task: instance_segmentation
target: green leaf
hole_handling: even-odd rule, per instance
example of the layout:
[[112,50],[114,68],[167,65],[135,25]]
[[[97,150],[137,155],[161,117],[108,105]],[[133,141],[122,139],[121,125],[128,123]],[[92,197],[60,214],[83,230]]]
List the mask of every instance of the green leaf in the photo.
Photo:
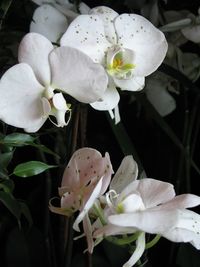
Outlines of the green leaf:
[[17,165],[19,166],[16,166],[13,172],[16,176],[23,177],[28,177],[40,174],[41,173],[48,169],[58,167],[54,165],[48,165],[42,162],[38,161],[30,161]]
[[13,152],[8,152],[0,154],[0,169],[3,168],[1,169],[6,169],[11,160],[13,156]]
[[20,215],[20,206],[17,200],[9,193],[1,191],[0,194],[0,200],[11,213],[12,213],[17,219],[19,223]]
[[35,139],[35,138],[28,134],[20,133],[13,133],[9,135],[8,135],[2,140],[0,141],[2,144],[6,144],[7,145],[19,147],[27,145],[31,145],[29,144],[32,143]]
[[1,189],[5,190],[3,191],[7,193],[12,193],[14,189],[14,182],[11,180],[6,180],[0,183],[0,189]]
[[3,19],[4,19],[9,8],[12,2],[12,0],[1,0],[0,7],[0,30],[1,28]]
[[9,177],[6,171],[5,170],[1,170],[0,168],[0,178],[3,179],[7,179],[5,180],[9,179]]

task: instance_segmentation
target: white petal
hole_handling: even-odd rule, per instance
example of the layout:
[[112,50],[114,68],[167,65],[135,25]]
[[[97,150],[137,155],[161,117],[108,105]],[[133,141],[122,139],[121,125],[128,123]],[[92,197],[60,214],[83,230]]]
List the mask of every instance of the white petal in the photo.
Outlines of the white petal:
[[138,168],[137,164],[134,160],[132,156],[127,156],[122,160],[121,164],[113,178],[110,184],[110,189],[112,189],[116,191],[117,193],[121,193],[124,188],[133,181],[137,179],[138,173]]
[[82,1],[79,5],[79,10],[81,14],[89,14],[90,9],[91,11],[90,7],[83,2]]
[[[2,77],[0,83],[0,118],[5,122],[13,126],[21,128],[38,129],[40,128],[46,119],[43,115],[41,96],[44,89],[41,84],[39,84],[35,77],[33,72],[29,65],[21,63],[14,66],[7,71]],[[34,129],[30,131],[35,131]]]
[[122,206],[124,214],[125,213],[129,213],[141,210],[144,210],[145,209],[144,204],[140,196],[136,194],[131,194],[125,198],[120,204],[120,206]]
[[145,90],[148,99],[161,116],[166,116],[168,115],[176,109],[176,102],[174,98],[170,95],[164,86],[168,86],[161,81],[151,80],[153,81],[148,81]]
[[35,33],[30,33],[26,35],[25,35],[20,44],[18,54],[18,58],[19,62],[25,63],[29,64],[32,68],[39,82],[45,86],[49,84],[51,80],[50,75],[50,68],[48,58],[50,52],[53,48],[53,46],[50,41],[43,36],[39,34]]
[[33,20],[30,25],[30,32],[32,32],[39,33],[43,35],[52,42],[57,42],[62,35],[66,30],[68,26],[67,18],[56,9],[50,5],[42,5],[36,9],[33,15]]
[[55,0],[31,0],[38,5],[41,5],[45,3],[54,3]]
[[174,225],[173,229],[170,229],[170,230],[163,233],[162,234],[164,237],[174,242],[189,242],[195,247],[200,250],[200,215],[192,211],[188,210],[179,210],[179,220],[178,220],[176,225]]
[[122,80],[114,78],[114,83],[115,81],[116,86],[120,87],[121,90],[134,91],[139,91],[143,89],[145,84],[145,80],[144,77],[137,77],[137,76],[130,79],[120,79]]
[[102,177],[97,184],[88,200],[85,205],[82,211],[80,212],[73,225],[73,229],[77,231],[80,231],[79,227],[79,223],[81,222],[88,212],[89,210],[93,205],[95,201],[98,197],[101,191],[102,185],[102,179],[103,181]]
[[136,232],[135,228],[129,227],[123,227],[110,224],[108,224],[96,230],[93,234],[94,238],[100,238],[104,236],[120,235],[127,234],[131,234],[135,232]]
[[198,25],[195,26],[187,27],[181,30],[181,31],[185,37],[186,38],[191,41],[195,43],[200,43],[200,26]]
[[52,102],[53,100],[53,104],[56,109],[66,111],[67,107],[65,98],[63,97],[62,93],[56,93],[53,97]]
[[175,194],[174,188],[172,184],[149,178],[145,178],[143,179],[134,181],[125,188],[120,195],[119,200],[119,201],[130,194],[135,192],[139,193],[142,198],[143,201],[146,208],[154,207],[161,204],[166,202],[174,198]]
[[117,37],[114,25],[114,20],[119,14],[112,9],[108,7],[104,6],[98,6],[100,7],[96,7],[90,10],[89,14],[96,15],[98,15],[101,19],[103,21],[105,33],[107,40],[111,43],[116,44],[117,40]]
[[200,205],[200,197],[196,195],[190,194],[182,194],[175,197],[171,200],[159,206],[161,208],[167,209],[171,209],[178,208],[176,209],[191,208]]
[[54,2],[53,6],[66,17],[69,23],[70,23],[78,16],[80,15],[77,12],[73,11],[71,6],[73,6],[73,4],[66,4],[62,5],[55,3]]
[[74,47],[80,50],[85,53],[92,58],[94,62],[105,63],[105,53],[107,49],[111,45],[106,39],[104,31],[104,26],[102,20],[96,15],[80,15],[71,23],[65,33],[62,37],[60,42],[62,46],[69,46]]
[[108,217],[108,221],[112,224],[122,227],[132,227],[138,230],[153,234],[161,234],[171,229],[176,226],[179,220],[179,215],[177,210],[167,210],[165,211],[161,210],[157,211],[153,210],[143,210],[145,211],[140,211],[132,213],[125,213],[117,215],[112,215]]
[[101,98],[102,99],[98,101],[91,104],[90,104],[94,109],[99,110],[110,110],[114,109],[117,105],[120,99],[120,97],[118,91],[116,89],[115,85],[113,83],[109,82],[108,87],[104,94]]
[[56,89],[57,88],[70,95],[81,102],[88,103],[94,102],[100,98],[104,93],[106,89],[108,81],[107,75],[102,66],[93,62],[89,57],[80,51],[76,49],[69,47],[64,46],[53,50],[49,57],[52,73],[52,83]]
[[155,71],[162,62],[166,54],[167,50],[167,43],[164,34],[150,23],[148,20],[141,16],[134,14],[122,14],[115,19],[115,24],[117,35],[118,33],[119,44],[125,48],[128,48],[134,51],[135,57],[135,64],[136,66],[134,70],[134,76],[146,76],[150,74]]
[[124,267],[132,267],[141,257],[145,249],[145,233],[142,232],[139,236],[136,242],[136,247],[131,257],[123,266]]

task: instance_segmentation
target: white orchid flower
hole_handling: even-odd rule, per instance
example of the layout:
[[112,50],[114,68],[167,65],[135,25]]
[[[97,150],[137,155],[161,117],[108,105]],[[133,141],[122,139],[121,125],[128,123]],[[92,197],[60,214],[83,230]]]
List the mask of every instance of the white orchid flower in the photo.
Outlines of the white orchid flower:
[[102,100],[92,104],[92,107],[99,110],[107,110],[115,108],[119,101],[119,95],[115,87],[120,87],[122,90],[135,91],[141,90],[144,86],[144,78],[156,70],[163,60],[167,50],[167,42],[162,32],[157,29],[147,20],[143,17],[135,14],[124,14],[120,15],[112,9],[103,6],[91,9],[89,15],[80,15],[70,24],[66,32],[62,37],[60,42],[62,46],[68,45],[76,48],[82,51],[92,58],[94,62],[101,63],[107,71],[110,78],[109,85]]
[[[198,249],[200,249],[200,216],[194,212],[186,209],[194,207],[200,204],[200,197],[190,194],[186,194],[175,196],[175,192],[172,184],[160,181],[154,179],[146,178],[140,180],[136,180],[137,171],[136,169],[137,165],[131,157],[126,157],[119,168],[124,171],[119,172],[112,182],[112,194],[108,192],[109,198],[110,213],[107,209],[108,219],[108,224],[95,231],[94,237],[99,238],[105,236],[117,235],[126,233],[129,234],[139,233],[136,248],[128,262],[123,265],[123,267],[131,267],[138,261],[145,249],[145,232],[152,234],[157,234],[175,242],[189,242]],[[124,187],[123,183],[126,179],[131,183]],[[134,174],[131,175],[132,169]]]
[[[76,11],[74,5],[70,3],[66,0],[61,0],[57,1],[53,0],[46,1],[34,0],[34,2],[40,6],[35,9],[30,27],[30,32],[34,32],[39,33],[43,35],[48,38],[52,42],[57,43],[62,35],[67,29],[69,23],[75,18],[79,15]],[[84,3],[82,1],[79,5],[79,11],[84,14],[89,12],[90,8]]]
[[[18,56],[19,64],[15,65],[5,72],[0,81],[0,119],[6,123],[16,127],[23,128],[28,132],[36,132],[43,124],[50,115],[54,115],[57,121],[56,125],[59,127],[66,125],[65,118],[65,113],[69,111],[69,106],[67,105],[62,93],[66,93],[81,102],[86,103],[91,103],[101,98],[107,86],[107,76],[102,66],[93,62],[88,56],[73,48],[65,47],[54,48],[50,41],[40,34],[34,33],[28,33],[22,40],[19,47]],[[55,92],[56,89],[61,92]]]

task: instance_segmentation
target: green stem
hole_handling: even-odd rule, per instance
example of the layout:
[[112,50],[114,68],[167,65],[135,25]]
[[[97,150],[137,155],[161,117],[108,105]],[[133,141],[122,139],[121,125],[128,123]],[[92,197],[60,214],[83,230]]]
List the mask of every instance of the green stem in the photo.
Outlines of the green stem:
[[161,236],[157,234],[150,242],[146,243],[145,249],[150,249],[152,247],[160,240]]
[[107,223],[104,216],[102,209],[95,203],[93,206],[93,209],[95,213],[100,220],[102,224],[102,225],[106,225]]
[[136,232],[136,233],[130,236],[121,238],[113,237],[106,237],[107,240],[117,245],[120,245],[121,246],[130,244],[135,241],[136,241],[139,236],[141,232]]

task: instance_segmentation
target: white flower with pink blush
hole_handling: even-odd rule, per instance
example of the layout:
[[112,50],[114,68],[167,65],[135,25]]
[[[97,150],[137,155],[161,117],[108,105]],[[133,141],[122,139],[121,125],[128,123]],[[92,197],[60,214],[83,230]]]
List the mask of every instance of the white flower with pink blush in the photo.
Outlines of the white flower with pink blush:
[[93,241],[91,229],[91,224],[88,215],[89,210],[91,209],[95,202],[98,197],[105,193],[110,183],[112,173],[113,173],[112,167],[108,153],[105,154],[105,157],[102,157],[101,153],[94,149],[90,148],[83,148],[76,151],[72,156],[65,170],[63,175],[61,187],[59,189],[59,193],[61,197],[61,207],[57,208],[50,205],[51,211],[68,216],[72,215],[75,211],[80,211],[74,223],[73,227],[76,231],[80,231],[79,228],[79,223],[83,220],[83,225],[84,231],[86,235],[88,243],[88,248],[89,252],[92,252],[94,246]]
[[28,33],[22,40],[19,47],[18,56],[19,64],[15,65],[5,72],[0,81],[0,119],[6,123],[16,127],[23,128],[28,132],[35,132],[39,130],[49,116],[55,116],[57,127],[62,127],[66,125],[65,118],[65,113],[69,112],[69,108],[62,93],[68,94],[77,100],[84,103],[91,103],[101,98],[107,87],[107,76],[102,66],[93,62],[87,55],[76,49],[69,47],[62,47],[54,48],[51,42],[42,35],[35,33]]
[[66,32],[62,37],[60,42],[62,46],[68,45],[77,48],[92,58],[94,62],[101,63],[107,71],[109,78],[109,82],[107,90],[101,100],[91,104],[92,107],[98,110],[110,110],[116,107],[119,101],[119,94],[116,87],[122,88],[120,90],[136,91],[141,90],[144,86],[145,77],[149,75],[156,70],[163,60],[167,51],[167,43],[164,34],[143,17],[135,14],[124,14],[120,15],[110,8],[102,6],[91,9],[89,15],[80,15],[70,24]]
[[[99,238],[105,236],[140,233],[136,243],[136,248],[129,260],[122,267],[131,267],[139,260],[145,249],[145,233],[156,234],[160,235],[174,242],[190,242],[195,248],[200,249],[200,215],[192,211],[185,209],[194,207],[200,204],[200,197],[192,194],[185,194],[177,196],[176,195],[172,184],[148,178],[137,180],[137,166],[132,157],[129,156],[124,158],[117,176],[114,177],[111,183],[111,190],[107,195],[108,204],[109,208],[106,211],[108,224],[98,229],[94,233],[94,237]],[[131,182],[127,185],[127,181]]]

